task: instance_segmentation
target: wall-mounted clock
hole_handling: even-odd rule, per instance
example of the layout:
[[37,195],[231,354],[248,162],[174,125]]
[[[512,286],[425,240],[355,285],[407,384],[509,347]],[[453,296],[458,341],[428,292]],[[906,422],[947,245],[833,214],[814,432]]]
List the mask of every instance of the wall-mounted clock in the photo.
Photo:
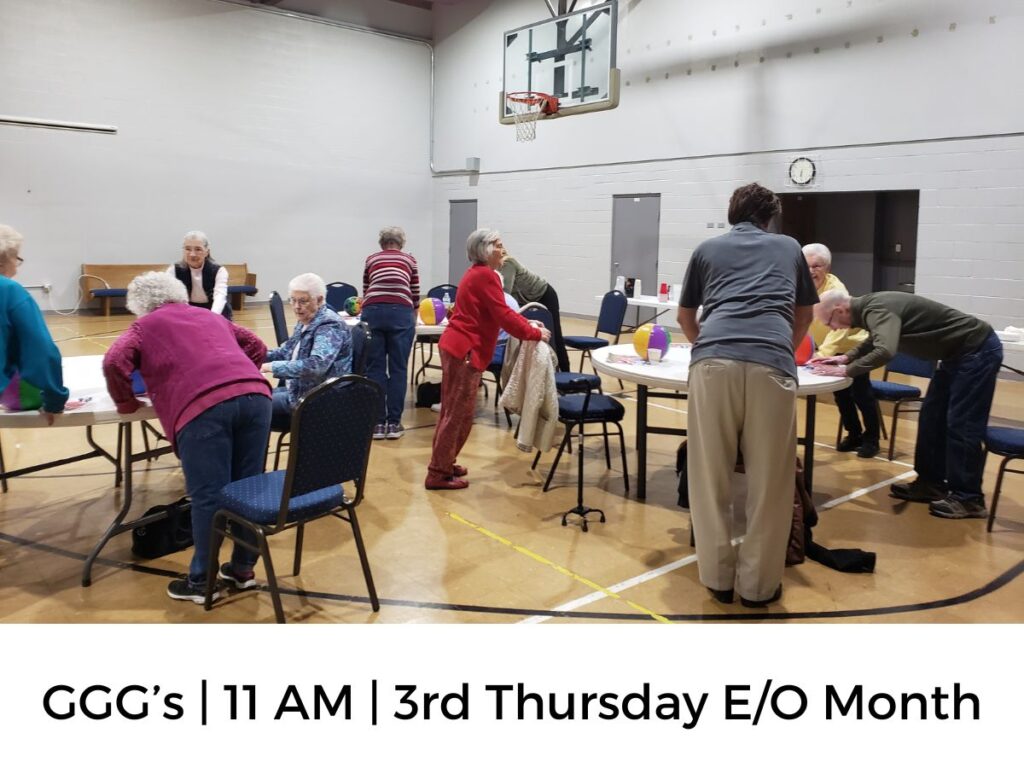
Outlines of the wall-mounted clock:
[[816,173],[816,167],[814,162],[808,157],[798,157],[791,162],[789,166],[789,177],[792,183],[801,186],[805,186],[809,184],[814,180]]

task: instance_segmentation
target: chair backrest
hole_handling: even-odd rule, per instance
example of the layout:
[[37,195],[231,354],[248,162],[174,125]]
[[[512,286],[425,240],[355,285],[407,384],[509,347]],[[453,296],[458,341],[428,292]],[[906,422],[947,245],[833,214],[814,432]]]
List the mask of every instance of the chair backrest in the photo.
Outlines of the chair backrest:
[[596,332],[611,334],[618,338],[621,330],[628,304],[627,298],[622,291],[613,290],[606,293],[602,300],[597,325]]
[[550,311],[542,304],[535,302],[531,302],[524,305],[520,308],[520,314],[528,320],[540,321],[549,330],[553,330],[553,317]]
[[357,491],[351,501],[356,505],[362,497],[374,428],[379,417],[383,391],[378,384],[362,376],[351,374],[342,377],[330,379],[307,393],[299,402],[292,415],[290,453],[278,525],[283,525],[287,520],[289,499],[323,489],[335,488],[346,482],[353,482]]
[[894,373],[931,379],[934,373],[936,366],[935,362],[914,357],[905,353],[897,353],[889,362],[885,367],[885,374]]
[[456,300],[457,286],[452,284],[440,284],[428,290],[426,296],[429,298],[443,299],[445,293],[447,293],[451,302],[455,303]]
[[333,282],[326,285],[326,303],[337,312],[343,311],[345,303],[347,299],[358,296],[358,290],[350,284],[342,282]]
[[364,375],[366,365],[371,333],[370,329],[366,322],[360,322],[354,326],[350,327],[352,343],[352,374]]
[[286,320],[284,312],[283,301],[279,293],[272,291],[269,297],[269,306],[272,319],[275,336],[278,346],[283,344],[289,339],[289,334]]

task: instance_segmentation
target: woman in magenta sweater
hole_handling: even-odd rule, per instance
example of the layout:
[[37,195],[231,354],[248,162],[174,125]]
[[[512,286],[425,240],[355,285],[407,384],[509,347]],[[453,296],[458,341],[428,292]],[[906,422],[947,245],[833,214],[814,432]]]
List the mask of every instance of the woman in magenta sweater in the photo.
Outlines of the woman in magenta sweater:
[[471,265],[459,282],[457,304],[439,343],[442,371],[441,412],[434,436],[432,454],[425,483],[428,490],[454,490],[468,487],[467,470],[454,462],[470,434],[481,375],[493,357],[499,332],[502,328],[520,340],[549,341],[551,335],[549,330],[526,320],[506,305],[500,277],[496,270],[500,268],[504,253],[500,234],[495,230],[477,229],[467,239],[467,255]]
[[[190,306],[183,283],[164,273],[152,272],[135,277],[128,286],[127,306],[138,318],[110,348],[102,361],[108,389],[119,413],[132,413],[142,405],[132,392],[131,373],[139,370],[164,432],[181,461],[191,505],[194,552],[187,578],[171,581],[166,592],[174,599],[204,603],[212,519],[219,506],[219,492],[229,482],[263,472],[271,415],[271,387],[257,368],[266,356],[266,346],[256,335],[211,312]],[[220,567],[220,577],[241,590],[257,586],[252,571],[258,555],[236,544],[230,562]]]

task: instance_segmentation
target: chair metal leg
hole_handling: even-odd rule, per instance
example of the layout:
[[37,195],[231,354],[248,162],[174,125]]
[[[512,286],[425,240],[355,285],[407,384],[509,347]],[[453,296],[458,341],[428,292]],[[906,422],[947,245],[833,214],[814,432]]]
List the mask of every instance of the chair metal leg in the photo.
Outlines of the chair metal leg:
[[380,607],[364,543],[356,514],[355,507],[349,508],[349,520],[352,526],[353,534],[357,548],[373,611],[378,612]]
[[629,490],[629,477],[628,473],[626,452],[624,436],[624,432],[621,423],[615,422],[617,428],[618,428],[620,440],[620,449],[622,458],[624,478],[624,484],[625,492],[628,496]]
[[8,487],[6,476],[6,469],[4,459],[3,457],[2,444],[0,444],[0,489],[3,493],[7,493]]
[[837,451],[838,450],[842,440],[843,430],[843,425],[840,417],[838,425],[836,441],[835,446]]
[[991,532],[992,530],[996,514],[996,510],[999,498],[1007,464],[1015,457],[1011,456],[1007,456],[1000,464],[998,472],[987,523],[987,532]]
[[262,531],[256,531],[260,550],[263,559],[268,581],[268,587],[271,594],[273,604],[277,623],[286,624],[276,576],[271,557],[268,543],[265,536]]
[[606,463],[606,467],[609,471],[611,468],[610,453],[609,441],[608,423],[608,422],[602,422],[603,435]]
[[281,451],[285,438],[290,434],[287,432],[280,433],[276,446],[275,453],[274,471],[278,471]]
[[876,409],[879,423],[883,439],[888,439],[888,434],[885,426],[883,413],[881,407],[880,402],[876,400]]
[[889,436],[889,441],[888,460],[891,461],[893,460],[896,436],[900,403],[898,400],[894,405],[891,428]]
[[559,448],[544,484],[543,488],[543,492],[547,492],[554,473],[556,469],[561,456],[571,438],[574,425],[567,425],[565,434]]
[[301,568],[302,550],[304,534],[304,523],[300,523],[297,527],[295,549],[293,565],[293,576],[298,576]]

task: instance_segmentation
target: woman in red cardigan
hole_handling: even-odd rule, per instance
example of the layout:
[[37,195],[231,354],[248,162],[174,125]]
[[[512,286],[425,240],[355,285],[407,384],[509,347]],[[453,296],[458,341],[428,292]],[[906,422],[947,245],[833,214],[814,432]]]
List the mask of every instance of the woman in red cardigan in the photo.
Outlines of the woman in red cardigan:
[[467,239],[467,255],[471,265],[459,282],[456,307],[439,342],[442,371],[442,408],[433,441],[433,448],[425,484],[428,490],[454,490],[468,487],[467,469],[454,462],[470,434],[481,375],[491,361],[501,328],[520,340],[550,341],[550,331],[541,325],[529,322],[506,305],[498,270],[505,254],[500,235],[496,230],[477,229]]

